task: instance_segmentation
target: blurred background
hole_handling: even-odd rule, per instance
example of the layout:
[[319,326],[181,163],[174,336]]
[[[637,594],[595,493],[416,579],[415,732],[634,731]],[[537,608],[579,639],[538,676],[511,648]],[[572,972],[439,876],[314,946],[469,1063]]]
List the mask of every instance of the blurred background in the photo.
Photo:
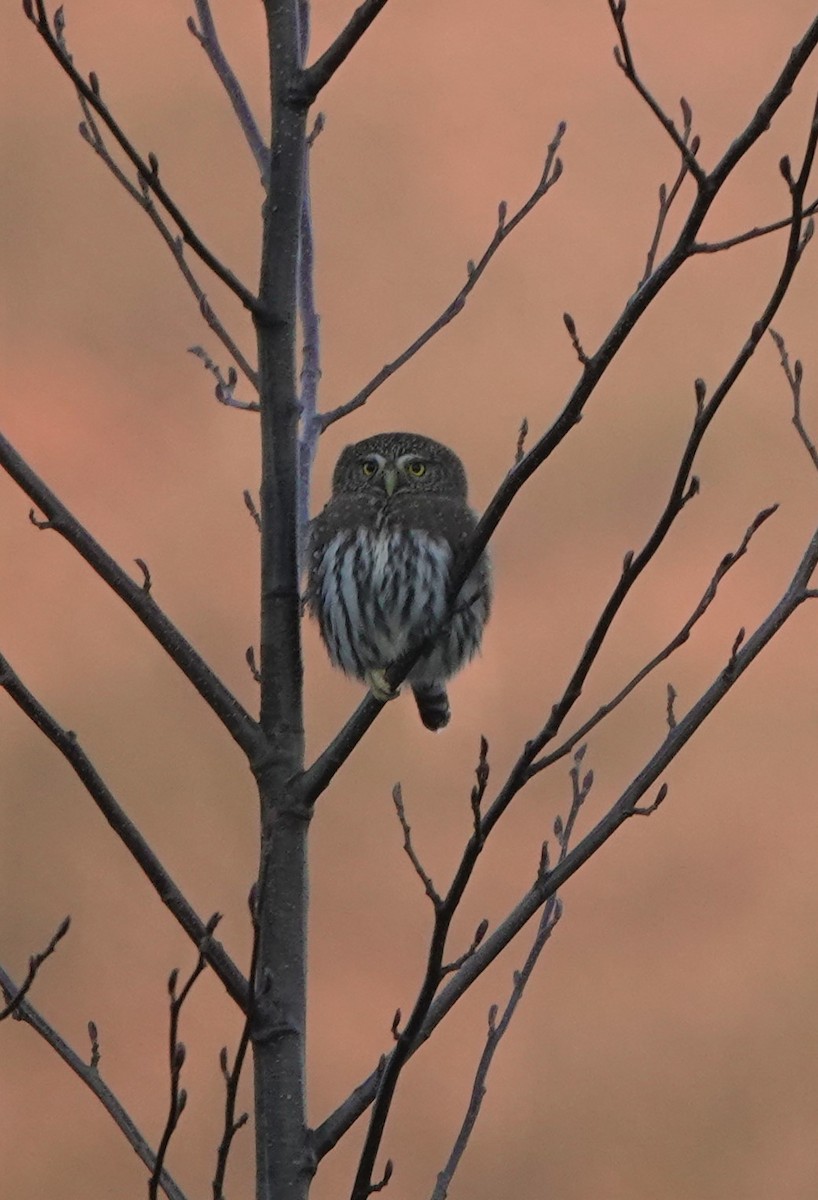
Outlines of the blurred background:
[[[814,770],[818,705],[815,611],[802,608],[668,772],[669,799],[652,818],[629,823],[564,889],[565,913],[493,1066],[482,1117],[451,1194],[473,1200],[811,1198],[818,1192],[818,812]],[[568,121],[562,181],[501,249],[462,315],[358,412],[326,433],[316,468],[313,507],[324,504],[334,459],[345,443],[384,429],[418,429],[455,447],[467,464],[475,508],[484,506],[511,463],[522,417],[536,438],[558,414],[579,370],[560,317],[567,308],[592,352],[639,281],[656,218],[658,184],[676,178],[677,154],[613,62],[614,30],[605,4],[583,0],[489,4],[392,1],[320,100],[328,122],[312,155],[325,409],[344,402],[448,305],[492,235],[501,198],[513,213],[532,191],[558,120]],[[716,385],[763,309],[782,262],[784,234],[691,263],[662,294],[618,355],[577,429],[521,494],[493,541],[497,601],[482,657],[451,687],[452,725],[432,738],[407,699],[389,706],[320,803],[313,828],[310,1047],[310,1120],[320,1123],[389,1049],[393,1010],[410,1008],[425,960],[431,910],[405,857],[389,791],[400,780],[419,853],[440,888],[446,887],[471,826],[468,800],[481,732],[489,739],[492,780],[499,782],[562,690],[629,548],[640,547],[662,508],[694,413],[694,378]],[[257,696],[243,653],[257,638],[257,535],[241,493],[258,487],[257,417],[217,405],[211,379],[186,349],[197,343],[228,365],[153,227],[76,134],[80,114],[72,89],[15,3],[0,12],[2,341],[1,429],[126,570],[138,556],[150,564],[155,598],[251,711]],[[224,913],[220,936],[242,965],[250,950],[245,900],[257,866],[257,812],[251,776],[227,735],[143,628],[58,536],[31,527],[25,495],[0,475],[0,650],[59,722],[71,729],[200,914]],[[62,759],[8,699],[0,695],[0,961],[18,979],[67,912],[72,932],[39,975],[31,998],[66,1039],[87,1055],[87,1020],[99,1025],[103,1074],[154,1146],[167,1115],[167,972],[196,956]],[[579,832],[598,819],[664,738],[666,683],[674,683],[681,715],[722,668],[739,627],[755,628],[784,590],[815,526],[818,479],[791,427],[791,398],[768,338],[716,419],[695,467],[703,484],[617,622],[575,714],[586,718],[674,634],[759,509],[780,502],[688,645],[592,736],[585,759],[596,775]],[[219,84],[185,24],[193,4],[75,0],[67,9],[69,45],[82,72],[98,71],[103,95],[138,148],[158,154],[165,183],[209,246],[251,286],[257,279],[261,187]],[[632,3],[630,34],[641,73],[670,113],[687,97],[708,168],[750,117],[815,13],[809,0]],[[0,1030],[0,1153],[5,1194],[21,1200],[144,1196],[146,1173],[99,1105],[28,1027],[9,1021]],[[383,1150],[397,1167],[388,1196],[428,1197],[464,1114],[491,1004],[505,1000],[533,928],[488,973],[407,1069]],[[203,976],[183,1014],[188,1103],[168,1164],[190,1197],[209,1195],[223,1106],[218,1049],[236,1046],[240,1022],[217,981]],[[520,796],[479,865],[452,941],[458,954],[483,916],[497,923],[534,878],[541,843],[571,799],[566,759]],[[800,161],[818,80],[818,58],[714,208],[704,234],[717,240],[788,213],[779,157]],[[312,625],[305,630],[309,754],[315,756],[359,701],[362,690],[331,671]],[[268,123],[261,4],[214,4],[223,44],[263,125]],[[805,363],[805,419],[818,434],[815,249],[810,249],[775,324]],[[323,1163],[312,1193],[320,1200],[347,1195],[363,1123]],[[210,299],[252,359],[252,331],[235,303],[197,267]],[[323,50],[352,10],[339,0],[314,4],[313,54]],[[227,1194],[253,1194],[252,1133],[236,1142]]]

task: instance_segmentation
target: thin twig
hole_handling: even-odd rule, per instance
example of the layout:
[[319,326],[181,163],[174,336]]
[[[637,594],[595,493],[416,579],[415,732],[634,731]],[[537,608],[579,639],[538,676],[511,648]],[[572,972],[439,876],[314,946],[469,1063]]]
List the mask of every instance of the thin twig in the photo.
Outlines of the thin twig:
[[79,125],[79,133],[112,174],[119,184],[147,215],[165,243],[198,305],[202,316],[208,326],[225,348],[254,387],[258,390],[258,376],[211,306],[204,291],[186,260],[183,239],[173,233],[163,219],[151,197],[150,191],[144,184],[137,186],[130,180],[111,155],[90,107],[82,94],[78,92],[78,99],[85,118]]
[[[22,1021],[33,1029],[58,1055],[62,1060],[98,1099],[137,1155],[149,1170],[153,1172],[156,1159],[153,1151],[118,1098],[102,1080],[98,1068],[98,1048],[95,1062],[93,1051],[91,1064],[86,1063],[60,1036],[28,1000],[23,1000],[15,1010],[14,1019]],[[159,1185],[170,1200],[185,1200],[184,1192],[165,1169],[160,1176]],[[7,1001],[20,991],[10,976],[0,966],[0,989]]]
[[199,26],[191,16],[187,21],[187,28],[202,47],[225,90],[254,159],[262,182],[266,186],[269,170],[269,152],[240,83],[221,47],[208,0],[194,0]]
[[[148,1190],[149,1200],[157,1200],[158,1192],[167,1151],[187,1102],[187,1091],[180,1086],[181,1072],[186,1056],[185,1046],[179,1039],[179,1026],[182,1008],[196,981],[205,968],[207,962],[201,953],[196,964],[181,991],[177,991],[179,969],[172,970],[168,981],[169,1003],[169,1056],[170,1096],[166,1123],[157,1152],[153,1171],[149,1181]],[[221,918],[219,914],[214,914],[207,923],[208,937],[212,935]]]
[[[637,286],[642,287],[653,272],[658,251],[667,218],[682,185],[689,172],[688,161],[683,157],[677,177],[669,190],[664,182],[659,187],[659,208],[653,237],[647,255],[644,273]],[[699,136],[691,138],[692,128],[692,109],[683,97],[681,103],[683,122],[682,137],[685,145],[689,147],[692,154],[696,156],[699,146]]]
[[411,835],[411,829],[406,816],[402,793],[401,785],[397,782],[392,789],[392,798],[404,837],[403,847],[415,871],[422,883],[426,894],[436,909],[441,903],[441,898],[436,889],[431,878],[422,865],[414,848]]
[[771,327],[769,332],[779,352],[781,365],[791,391],[793,403],[793,413],[792,422],[814,465],[818,470],[818,451],[803,422],[801,411],[801,389],[803,378],[803,366],[800,359],[796,359],[794,365],[791,367],[784,337]]
[[16,993],[7,999],[6,1007],[0,1010],[0,1022],[14,1015],[19,1008],[32,985],[42,964],[53,954],[58,944],[67,933],[70,926],[70,917],[66,916],[59,926],[47,945],[42,951],[30,956],[28,973]]
[[614,56],[617,64],[643,100],[654,114],[673,141],[680,153],[689,171],[696,181],[700,189],[704,186],[706,175],[698,161],[694,151],[671,118],[667,115],[640,78],[636,70],[625,25],[626,0],[608,0],[609,7],[619,38],[619,46],[614,48]]
[[[720,252],[780,230],[787,228],[792,224],[792,215],[766,225],[755,227],[745,232],[717,242],[696,242],[693,248],[693,254],[711,254]],[[818,199],[805,208],[802,215],[806,217],[818,214]]]
[[212,1185],[213,1200],[225,1200],[223,1189],[230,1151],[235,1135],[249,1120],[246,1112],[236,1117],[236,1107],[239,1084],[250,1041],[255,1011],[254,1007],[255,985],[258,962],[259,929],[256,908],[257,893],[255,886],[250,893],[249,905],[253,927],[253,944],[249,977],[251,984],[248,1009],[232,1068],[228,1067],[227,1048],[223,1048],[220,1055],[220,1064],[225,1085],[225,1112],[222,1138],[218,1147],[216,1169]]
[[241,401],[235,397],[235,388],[238,382],[235,368],[229,367],[226,377],[222,372],[220,367],[207,353],[201,346],[195,345],[188,348],[189,353],[201,360],[206,370],[213,375],[217,382],[214,391],[216,399],[223,405],[245,411],[260,412],[260,405],[254,401]]
[[562,174],[562,162],[557,153],[568,126],[562,121],[548,147],[543,171],[537,186],[526,201],[511,218],[507,217],[505,202],[499,205],[498,220],[493,237],[478,262],[470,261],[467,266],[467,280],[450,304],[398,357],[386,364],[353,398],[337,408],[323,414],[320,418],[322,431],[336,421],[363,406],[374,392],[456,317],[462,311],[470,294],[476,286],[492,259],[506,239],[557,182]]
[[[27,5],[26,10],[34,26],[66,75],[70,78],[74,86],[100,118],[117,143],[178,228],[183,240],[202,261],[238,298],[249,312],[261,320],[271,319],[254,293],[241,282],[236,275],[219,261],[196,233],[159,178],[158,162],[152,154],[146,160],[140,155],[102,100],[96,75],[92,72],[88,81],[79,73],[50,26],[44,0],[33,0],[34,7]],[[65,24],[62,20],[58,27],[61,34]]]
[[248,984],[221,944],[213,937],[206,924],[200,919],[140,832],[124,811],[78,742],[76,734],[63,728],[26,687],[5,658],[0,655],[0,686],[65,758],[110,826],[150,881],[157,894],[222,982],[231,997],[246,1011],[248,1000]]
[[[532,776],[547,768],[570,751],[579,742],[584,741],[592,730],[630,695],[641,682],[688,640],[693,629],[710,607],[725,576],[745,554],[753,537],[763,523],[777,511],[778,505],[773,505],[759,512],[749,526],[736,550],[727,554],[722,558],[698,604],[679,631],[665,646],[629,680],[612,699],[604,704],[565,741],[547,755],[531,764],[528,773]],[[669,700],[668,716],[669,722],[672,715],[672,704]]]
[[450,1155],[444,1167],[438,1175],[431,1200],[446,1200],[451,1183],[470,1139],[485,1097],[487,1077],[495,1054],[501,1040],[509,1026],[539,957],[562,914],[562,902],[556,897],[552,897],[545,906],[534,941],[522,968],[514,973],[513,986],[499,1023],[497,1019],[498,1010],[495,1004],[490,1009],[486,1043],[477,1068],[466,1114]]

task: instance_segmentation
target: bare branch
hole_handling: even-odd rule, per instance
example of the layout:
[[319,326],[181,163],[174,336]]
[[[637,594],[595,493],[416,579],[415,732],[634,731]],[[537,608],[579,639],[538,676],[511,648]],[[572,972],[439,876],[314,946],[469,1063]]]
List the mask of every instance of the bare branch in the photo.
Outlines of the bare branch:
[[634,806],[632,810],[632,815],[645,816],[650,816],[658,809],[665,799],[668,793],[668,785],[663,782],[653,802],[647,806]]
[[203,289],[188,264],[184,252],[184,242],[181,237],[173,234],[154,203],[149,190],[142,179],[139,186],[134,185],[110,154],[91,110],[81,93],[78,97],[85,119],[79,126],[80,135],[94,151],[127,193],[148,216],[164,241],[199,306],[202,317],[254,387],[258,388],[258,374],[251,366],[212,308]]
[[88,532],[4,437],[0,433],[0,465],[46,516],[46,524],[36,522],[40,528],[48,528],[59,533],[134,613],[185,675],[251,761],[264,754],[266,743],[257,723],[230,692],[205,661],[158,606],[153,597],[134,581]]
[[251,1038],[251,1032],[255,1014],[255,983],[258,965],[259,932],[257,913],[257,889],[254,885],[249,898],[249,906],[253,930],[253,944],[249,977],[252,982],[246,1018],[232,1067],[228,1068],[227,1049],[223,1048],[220,1055],[220,1063],[225,1086],[225,1108],[223,1133],[217,1153],[216,1169],[212,1185],[212,1200],[225,1200],[223,1190],[230,1151],[235,1135],[249,1120],[246,1112],[236,1116],[236,1105],[240,1080]]
[[25,686],[4,657],[0,656],[0,686],[59,751],[74,770],[103,816],[145,874],[159,897],[217,975],[233,999],[246,1011],[248,1000],[248,984],[222,946],[213,936],[208,926],[200,919],[141,834],[119,804],[81,747],[74,733],[62,728],[30,691]]
[[500,1042],[509,1026],[539,957],[562,914],[562,904],[558,898],[553,897],[546,903],[534,942],[521,970],[515,971],[512,990],[499,1023],[497,1021],[497,1007],[493,1005],[489,1015],[489,1027],[485,1046],[478,1065],[466,1114],[451,1153],[443,1170],[439,1173],[431,1200],[446,1200],[449,1188],[469,1141],[478,1117],[486,1091],[486,1082],[493,1059]]
[[[706,254],[717,253],[766,235],[789,227],[792,222],[792,215],[775,222],[761,226],[757,226],[741,234],[716,242],[697,242],[693,248],[693,252],[697,254]],[[818,213],[818,199],[804,209],[803,216],[808,217]]]
[[[778,506],[774,505],[759,512],[749,526],[736,550],[725,555],[720,562],[698,604],[677,634],[646,664],[635,675],[611,700],[602,706],[560,746],[532,764],[529,770],[532,776],[551,765],[567,753],[630,695],[641,682],[688,640],[693,629],[710,607],[725,576],[745,554],[753,537],[763,523],[776,512]],[[677,693],[668,685],[668,724],[673,727],[673,702]]]
[[36,13],[29,7],[27,14],[45,43],[78,92],[99,117],[137,171],[140,178],[153,193],[176,225],[184,241],[205,264],[238,298],[249,312],[263,320],[271,320],[256,296],[227,268],[214,255],[195,232],[160,180],[156,157],[149,155],[147,161],[139,154],[101,99],[96,75],[92,71],[87,82],[74,66],[71,56],[66,51],[62,37],[64,21],[55,19],[56,34],[50,27],[44,0],[33,0]]
[[259,402],[242,401],[237,399],[235,395],[235,389],[237,382],[236,370],[230,366],[226,378],[223,374],[219,366],[200,345],[195,345],[188,348],[189,353],[201,360],[206,370],[212,374],[217,381],[214,393],[217,400],[225,406],[247,411],[259,412],[260,408]]
[[66,916],[44,949],[30,957],[28,973],[17,991],[8,1001],[4,1009],[0,1009],[0,1022],[14,1015],[19,1008],[32,985],[42,964],[53,954],[58,944],[67,933],[70,926],[70,917]]
[[793,403],[793,424],[812,461],[813,465],[818,469],[818,450],[809,435],[803,422],[801,411],[801,387],[803,379],[803,367],[801,361],[797,358],[792,368],[784,339],[776,330],[770,327],[769,332],[778,350],[782,368],[791,391]]
[[[704,186],[706,176],[684,134],[680,132],[673,120],[667,115],[637,74],[625,25],[626,4],[621,0],[608,0],[609,7],[619,38],[619,46],[614,48],[614,58],[626,77],[662,125],[678,149],[688,170],[695,180],[700,189]],[[689,131],[690,120],[688,115],[691,111],[684,98],[681,102],[684,122]]]
[[435,888],[432,880],[421,864],[413,845],[411,835],[411,829],[406,816],[400,783],[395,783],[392,792],[392,798],[404,837],[403,847],[415,871],[422,883],[426,894],[436,909],[442,904],[441,898]]
[[[128,1113],[117,1097],[101,1079],[98,1069],[98,1043],[95,1054],[92,1045],[92,1058],[90,1066],[68,1045],[28,1000],[24,1000],[16,1007],[14,1018],[30,1026],[58,1055],[62,1060],[90,1090],[106,1110],[142,1162],[152,1173],[156,1161],[154,1153]],[[158,1184],[170,1200],[185,1200],[185,1195],[169,1173],[163,1170]],[[20,991],[9,975],[0,966],[0,988],[6,1000],[10,1001]],[[91,1042],[96,1040],[95,1027]]]
[[[677,177],[669,190],[663,182],[659,189],[659,209],[653,237],[647,255],[645,269],[637,287],[642,287],[653,272],[658,251],[667,218],[682,185],[689,172],[688,161],[683,158]],[[691,142],[692,114],[689,106],[682,97],[683,126],[682,137],[685,144],[689,146],[691,153],[696,156],[699,146],[699,137],[694,137]]]
[[[665,738],[658,749],[596,826],[551,870],[538,872],[537,880],[508,915],[485,940],[434,1000],[408,1051],[408,1057],[415,1053],[466,991],[541,908],[580,867],[584,865],[631,816],[640,815],[639,801],[654,785],[711,712],[723,701],[749,666],[806,599],[818,598],[818,589],[809,589],[809,581],[818,566],[818,528],[806,549],[786,593],[739,650],[731,671],[724,670]],[[398,1046],[315,1131],[313,1145],[318,1159],[328,1152],[377,1097]],[[513,773],[504,788],[523,786]],[[667,795],[661,788],[651,810]]]
[[[153,1171],[148,1186],[149,1200],[157,1200],[164,1163],[171,1140],[186,1105],[187,1093],[180,1085],[181,1072],[186,1056],[185,1046],[178,1038],[181,1010],[193,986],[207,964],[204,956],[200,954],[196,965],[181,990],[177,992],[178,970],[174,969],[169,976],[168,989],[170,997],[169,1044],[170,1098],[165,1128],[157,1152]],[[210,938],[221,918],[219,914],[214,914],[207,923],[207,933]]]
[[330,80],[386,4],[386,0],[363,0],[352,16],[347,24],[328,49],[309,67],[303,70],[295,92],[300,102],[308,106],[312,104],[319,92]]
[[[597,351],[589,357],[584,372],[553,424],[502,481],[459,560],[450,583],[455,598],[518,492],[576,426],[595,388],[626,339],[661,290],[693,254],[696,235],[726,179],[771,122],[818,43],[818,18],[814,19],[752,119],[733,142],[697,194],[677,241],[643,286],[632,295]],[[814,132],[810,132],[799,182],[799,193],[793,196],[793,214],[783,267],[767,307],[708,404],[701,404],[694,435],[690,440],[674,487],[683,486],[680,495],[674,495],[654,534],[659,542],[647,544],[643,552],[651,558],[677,513],[698,489],[695,481],[686,482],[695,453],[707,427],[754,352],[783,300],[803,250],[801,236],[803,192],[814,156]],[[319,796],[377,718],[382,705],[370,692],[324,751],[305,772],[299,783],[299,790],[311,803]],[[393,687],[400,683],[422,648],[418,649],[387,674]],[[364,403],[369,392],[365,388],[358,405]]]
[[496,228],[492,238],[479,261],[468,263],[466,282],[449,305],[411,344],[403,353],[387,364],[350,400],[320,417],[322,431],[336,421],[363,406],[374,392],[388,379],[405,364],[462,311],[468,298],[502,244],[518,225],[557,182],[562,172],[562,163],[557,153],[567,128],[565,122],[561,122],[548,148],[543,172],[537,186],[522,206],[510,219],[506,219],[505,204],[501,204]]
[[220,44],[211,12],[209,0],[194,0],[199,23],[199,28],[191,16],[187,21],[187,28],[203,48],[218,78],[224,87],[256,164],[262,183],[266,184],[269,172],[269,152],[239,81],[225,55]]
[[449,963],[442,965],[441,970],[442,976],[456,973],[473,955],[486,936],[489,928],[489,923],[487,918],[483,918],[476,929],[471,942],[466,951]]

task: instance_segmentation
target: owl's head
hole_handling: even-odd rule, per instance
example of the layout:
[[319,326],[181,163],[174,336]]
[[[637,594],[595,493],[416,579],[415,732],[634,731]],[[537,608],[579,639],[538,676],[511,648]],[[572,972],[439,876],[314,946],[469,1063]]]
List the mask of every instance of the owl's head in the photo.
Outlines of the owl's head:
[[401,492],[437,494],[466,501],[467,483],[464,468],[458,456],[445,445],[418,434],[396,432],[375,435],[346,447],[340,455],[333,476],[332,494],[365,493],[385,498]]

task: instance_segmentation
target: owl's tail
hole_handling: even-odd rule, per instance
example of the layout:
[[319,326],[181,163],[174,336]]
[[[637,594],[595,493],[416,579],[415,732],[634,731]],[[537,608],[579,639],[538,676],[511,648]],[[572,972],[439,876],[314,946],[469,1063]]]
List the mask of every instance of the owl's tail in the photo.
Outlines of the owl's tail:
[[442,683],[412,685],[412,689],[421,719],[425,727],[433,731],[437,731],[448,724],[451,714],[446,690]]

